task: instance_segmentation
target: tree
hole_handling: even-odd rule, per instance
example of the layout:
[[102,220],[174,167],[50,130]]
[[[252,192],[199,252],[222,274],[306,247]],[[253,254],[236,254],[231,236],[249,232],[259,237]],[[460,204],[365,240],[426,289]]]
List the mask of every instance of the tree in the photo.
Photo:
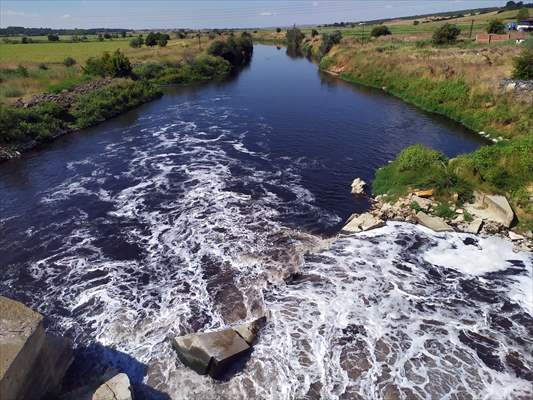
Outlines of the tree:
[[529,18],[529,11],[527,8],[523,7],[524,8],[521,8],[517,14],[517,20],[520,21],[527,20],[525,19]]
[[129,59],[117,49],[112,55],[105,51],[102,56],[98,58],[96,57],[92,57],[88,59],[85,67],[83,68],[84,72],[90,75],[108,76],[117,77],[123,77],[130,76],[132,68]]
[[22,37],[21,42],[23,44],[27,44],[28,42],[28,38],[26,37]]
[[416,21],[413,21],[413,25],[417,26],[417,24],[418,26],[420,22],[418,20],[414,20]]
[[299,48],[301,42],[304,38],[305,36],[299,29],[294,26],[292,29],[288,29],[286,35],[287,43],[289,48],[295,49]]
[[514,59],[514,67],[512,75],[513,79],[532,80],[533,78],[533,45],[529,44],[528,46],[526,43],[526,47],[522,51],[520,55]]
[[48,40],[52,42],[57,41],[59,41],[59,36],[55,34],[49,34],[47,38],[48,38]]
[[319,33],[316,29],[312,29],[311,34],[312,37],[314,37],[318,35],[319,35]]
[[157,32],[156,36],[157,44],[161,47],[165,47],[167,44],[169,39],[169,35],[168,34],[164,34]]
[[145,45],[148,46],[152,47],[156,45],[157,43],[157,39],[156,35],[152,32],[150,32],[146,37],[145,41]]
[[112,35],[111,37],[111,34],[107,33],[104,33],[103,37],[105,38],[103,39],[111,39]]
[[126,37],[126,31],[122,31],[121,33],[121,37],[124,38]]
[[505,33],[505,26],[502,21],[497,19],[490,20],[487,29],[487,33],[492,34],[501,34]]
[[461,31],[456,25],[447,23],[437,29],[434,33],[432,38],[432,42],[437,45],[448,44],[452,44],[456,42],[459,35]]
[[142,46],[144,42],[142,38],[140,37],[136,37],[138,38],[132,38],[130,41],[130,47],[134,48],[138,48],[142,47]]
[[281,32],[281,28],[277,27],[279,28],[276,28],[276,32],[279,33]]
[[388,27],[384,25],[379,25],[375,27],[374,27],[371,32],[371,36],[376,37],[391,35],[391,33]]

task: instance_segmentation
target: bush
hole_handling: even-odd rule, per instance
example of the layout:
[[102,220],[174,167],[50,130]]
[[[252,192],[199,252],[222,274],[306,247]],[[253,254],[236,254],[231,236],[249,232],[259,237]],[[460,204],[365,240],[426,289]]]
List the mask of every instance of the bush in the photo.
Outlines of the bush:
[[29,77],[29,73],[26,67],[19,65],[14,71],[16,75],[17,75],[20,77]]
[[129,59],[117,49],[112,55],[105,51],[100,58],[92,57],[88,59],[85,67],[84,72],[90,75],[120,77],[125,77],[130,76],[132,68]]
[[29,43],[28,38],[26,37],[22,37],[21,42],[22,44],[26,44]]
[[413,21],[413,25],[415,26],[419,25],[420,22],[418,20],[414,20],[416,21]]
[[505,26],[502,21],[497,19],[490,20],[487,29],[487,33],[492,34],[501,34],[505,33]]
[[138,79],[150,80],[158,78],[162,72],[165,68],[163,65],[154,63],[150,63],[146,64],[142,64],[134,68],[132,72],[134,76]]
[[331,49],[334,45],[340,43],[341,39],[342,39],[342,35],[340,31],[335,31],[331,33],[324,33],[322,36],[322,41],[320,45],[319,52],[320,58],[324,57]]
[[383,25],[379,25],[379,26],[374,27],[371,32],[371,36],[376,37],[391,35],[391,32],[387,26]]
[[146,37],[145,41],[145,45],[151,47],[155,46],[157,43],[157,39],[156,35],[152,32],[150,32]]
[[521,54],[514,59],[514,68],[511,76],[515,79],[529,80],[533,79],[533,46],[528,45],[522,50]]
[[168,34],[162,34],[158,32],[156,35],[157,37],[157,43],[160,47],[164,47],[167,45],[169,38],[170,38]]
[[139,48],[143,46],[144,41],[141,37],[137,37],[130,40],[129,45],[130,43],[130,47],[135,48]]
[[456,25],[447,23],[442,26],[435,31],[432,38],[432,42],[437,45],[452,44],[456,42],[459,35],[461,31]]
[[448,203],[439,203],[435,208],[434,212],[433,212],[436,216],[450,219],[454,217],[456,213],[451,208]]
[[41,70],[48,70],[48,68],[46,64],[42,63],[40,63],[38,67]]
[[206,52],[210,55],[220,57],[228,61],[231,65],[236,66],[242,65],[250,60],[253,52],[253,43],[251,38],[247,35],[237,38],[231,37],[224,41],[219,40],[212,43]]
[[54,34],[49,34],[47,38],[48,38],[48,40],[52,42],[59,41],[59,36]]
[[63,62],[63,63],[66,67],[70,67],[76,64],[76,60],[74,58],[70,57],[66,57]]
[[281,32],[281,28],[277,27],[279,28],[276,28],[276,32],[279,33]]
[[311,34],[312,37],[318,36],[319,34],[319,33],[316,29],[312,29]]

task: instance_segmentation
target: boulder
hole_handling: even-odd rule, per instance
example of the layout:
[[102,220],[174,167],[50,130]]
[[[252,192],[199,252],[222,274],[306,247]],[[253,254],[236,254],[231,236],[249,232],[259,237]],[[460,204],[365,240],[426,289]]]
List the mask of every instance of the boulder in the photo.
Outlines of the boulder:
[[266,324],[266,317],[262,317],[253,321],[235,327],[212,332],[198,333],[177,337],[173,339],[173,344],[178,356],[183,363],[201,375],[209,374],[211,377],[216,378],[223,374],[230,366],[234,362],[249,353],[259,331]]
[[476,219],[475,219],[469,223],[465,230],[465,232],[474,234],[478,234],[480,230],[483,223],[483,220],[478,218]]
[[516,233],[512,231],[509,231],[508,234],[509,238],[513,241],[518,241],[527,239],[526,238],[526,237]]
[[443,218],[432,216],[420,211],[416,214],[417,221],[422,225],[434,231],[439,232],[449,231],[453,231],[453,228],[446,223]]
[[19,302],[0,296],[0,398],[16,400],[22,399],[27,400],[39,399],[47,395],[52,396],[57,394],[60,389],[63,377],[73,360],[71,343],[62,338],[45,334],[42,316]]
[[359,215],[355,214],[351,217],[346,225],[341,230],[348,233],[356,233],[373,229],[381,227],[385,225],[385,222],[381,219],[369,213],[365,213]]
[[427,211],[428,210],[430,209],[432,205],[432,201],[426,198],[421,197],[416,195],[411,196],[411,200],[412,202],[416,202],[422,209]]
[[107,381],[102,384],[94,393],[91,398],[91,400],[131,400],[133,399],[130,382],[128,376],[123,373],[119,373]]
[[419,190],[414,192],[414,195],[424,198],[428,198],[434,195],[434,189],[428,189],[426,190]]
[[355,178],[351,185],[351,193],[354,194],[361,194],[364,192],[364,188],[366,185],[366,184],[362,179],[358,178]]
[[475,194],[475,204],[466,204],[465,208],[468,212],[482,219],[484,219],[498,223],[506,227],[510,227],[514,218],[514,213],[506,198],[500,195],[493,195],[477,192]]

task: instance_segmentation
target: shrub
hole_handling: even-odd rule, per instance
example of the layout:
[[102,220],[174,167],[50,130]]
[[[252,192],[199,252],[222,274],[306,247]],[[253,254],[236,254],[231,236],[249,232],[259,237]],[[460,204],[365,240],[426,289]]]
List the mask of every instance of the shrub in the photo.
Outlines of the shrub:
[[3,85],[5,86],[0,89],[0,92],[1,96],[6,97],[8,98],[19,97],[23,95],[22,91],[14,87]]
[[512,78],[517,79],[529,80],[533,79],[533,45],[526,45],[526,47],[522,50],[521,54],[514,59],[514,68],[512,74]]
[[46,64],[42,63],[40,63],[38,67],[41,70],[48,70],[48,68]]
[[22,37],[21,42],[23,44],[27,44],[28,42],[28,38],[26,37]]
[[152,32],[150,32],[146,37],[145,42],[146,46],[152,47],[156,45],[157,43],[157,39],[156,35]]
[[161,47],[165,47],[167,44],[169,39],[169,35],[167,34],[162,34],[158,32],[156,35],[157,37],[157,44]]
[[391,32],[387,26],[383,25],[379,25],[375,27],[374,27],[371,32],[371,36],[376,37],[391,35]]
[[130,43],[130,47],[135,48],[139,48],[143,46],[144,41],[141,37],[137,37],[130,40],[129,45]]
[[316,29],[312,29],[311,34],[312,37],[314,37],[318,35],[319,35],[319,33]]
[[106,33],[102,36],[106,39],[110,39],[112,38],[111,34],[107,33]]
[[117,49],[112,55],[105,51],[100,58],[92,57],[88,59],[84,71],[88,74],[102,76],[123,77],[130,76],[132,68],[129,59]]
[[497,19],[490,20],[487,29],[487,33],[492,34],[501,34],[505,33],[505,26],[502,21]]
[[444,218],[448,218],[450,219],[454,217],[456,213],[450,207],[447,203],[440,203],[435,207],[434,212],[434,214],[440,217]]
[[59,36],[55,34],[49,34],[47,38],[48,38],[48,40],[52,42],[57,41],[59,41]]
[[420,22],[418,20],[414,20],[416,21],[413,21],[413,25],[415,26],[419,25]]
[[405,171],[409,170],[422,169],[426,167],[430,167],[436,163],[438,164],[447,163],[447,158],[443,154],[420,145],[413,145],[401,152],[397,159],[397,164],[400,171]]
[[76,60],[74,58],[70,57],[66,57],[63,62],[63,63],[66,67],[70,67],[76,64]]
[[319,52],[321,58],[325,56],[331,49],[334,45],[339,43],[342,38],[342,35],[340,31],[335,31],[331,33],[324,33],[322,36],[322,41],[320,45]]
[[155,79],[160,76],[165,67],[163,65],[154,63],[150,63],[146,64],[142,64],[134,68],[132,72],[136,78],[141,79],[150,80]]
[[236,38],[232,36],[225,41],[218,40],[212,43],[209,47],[207,51],[208,54],[214,56],[221,57],[226,60],[232,65],[237,66],[241,65],[249,61],[253,52],[253,43],[250,37],[247,35]]
[[432,39],[433,43],[437,45],[448,44],[452,44],[456,42],[459,35],[461,31],[456,25],[447,23],[438,28],[434,33]]
[[65,79],[58,83],[49,85],[47,89],[48,92],[59,93],[64,90],[69,90],[77,86],[90,80],[90,78],[86,75],[79,76],[72,76]]
[[277,27],[279,28],[276,28],[276,32],[279,33],[281,32],[281,28]]

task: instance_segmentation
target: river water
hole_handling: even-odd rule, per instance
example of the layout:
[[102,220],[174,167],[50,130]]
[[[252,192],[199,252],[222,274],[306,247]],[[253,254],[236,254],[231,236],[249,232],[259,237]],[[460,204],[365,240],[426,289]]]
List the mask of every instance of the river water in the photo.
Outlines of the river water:
[[[207,399],[525,399],[533,394],[533,289],[531,253],[515,253],[508,241],[454,233],[438,234],[409,224],[395,223],[365,234],[340,238],[335,235],[350,213],[366,210],[367,200],[350,195],[350,183],[356,176],[371,181],[374,171],[410,144],[422,143],[452,156],[471,151],[483,144],[479,137],[456,124],[426,113],[378,91],[346,84],[322,73],[306,59],[287,56],[284,49],[257,44],[251,65],[227,82],[171,89],[160,99],[93,128],[60,139],[42,149],[0,165],[0,294],[20,300],[44,313],[49,330],[74,339],[77,358],[69,380],[85,377],[111,365],[128,373],[140,398]],[[168,340],[174,335],[219,328],[268,313],[268,323],[243,370],[223,382],[197,375],[179,362]]]

